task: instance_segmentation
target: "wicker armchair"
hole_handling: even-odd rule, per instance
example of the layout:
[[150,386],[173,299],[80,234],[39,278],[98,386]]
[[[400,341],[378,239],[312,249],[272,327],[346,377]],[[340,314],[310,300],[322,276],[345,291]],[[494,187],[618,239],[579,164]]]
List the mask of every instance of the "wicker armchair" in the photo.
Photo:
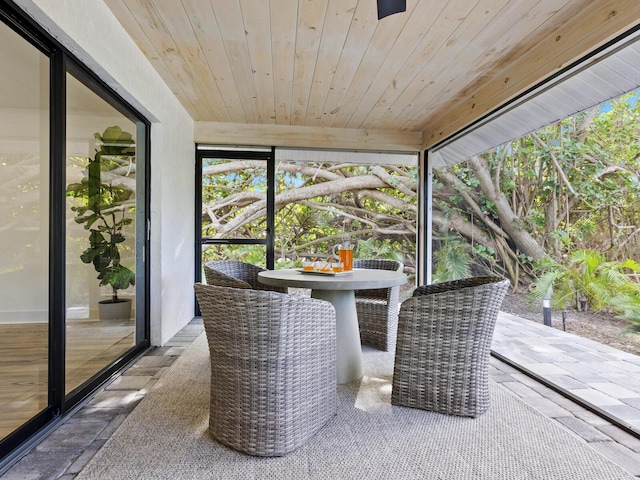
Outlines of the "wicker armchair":
[[[398,315],[400,286],[389,288],[355,291],[356,306],[361,342],[366,345],[386,351],[394,346],[396,334]],[[377,269],[395,271],[403,271],[404,264],[398,261],[382,259],[358,259],[354,261],[354,268]]]
[[225,274],[206,265],[205,264],[204,271],[207,285],[233,288],[250,289],[252,288],[250,284],[244,281]]
[[281,456],[302,446],[337,413],[336,357],[336,330],[335,309],[329,302],[305,297],[251,289],[239,289],[196,284],[195,291],[201,309],[211,359],[211,383],[209,431],[214,439],[234,449],[256,456]]
[[205,277],[208,284],[236,288],[250,288],[258,290],[266,290],[287,293],[287,288],[283,287],[271,286],[258,282],[258,273],[266,269],[249,263],[232,260],[223,260],[221,261],[213,261],[207,262],[204,266]]
[[454,415],[476,417],[484,413],[489,405],[488,367],[491,343],[497,317],[509,284],[508,280],[495,277],[476,277],[467,279],[419,287],[415,291],[413,297],[404,301],[400,309],[391,401],[392,405],[400,405]]

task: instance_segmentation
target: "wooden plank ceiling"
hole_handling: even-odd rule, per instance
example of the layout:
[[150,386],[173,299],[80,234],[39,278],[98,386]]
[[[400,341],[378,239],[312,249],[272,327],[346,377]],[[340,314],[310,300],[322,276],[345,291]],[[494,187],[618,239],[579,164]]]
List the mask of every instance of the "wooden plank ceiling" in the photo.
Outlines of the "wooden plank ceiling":
[[263,144],[276,144],[277,131],[286,133],[279,142],[292,144],[297,131],[307,140],[340,128],[363,138],[375,131],[398,135],[397,141],[431,146],[640,22],[640,3],[636,0],[407,0],[407,11],[377,21],[376,0],[104,0],[193,118],[211,140],[220,141],[217,131],[230,138],[233,132],[250,130],[249,136],[266,136]]

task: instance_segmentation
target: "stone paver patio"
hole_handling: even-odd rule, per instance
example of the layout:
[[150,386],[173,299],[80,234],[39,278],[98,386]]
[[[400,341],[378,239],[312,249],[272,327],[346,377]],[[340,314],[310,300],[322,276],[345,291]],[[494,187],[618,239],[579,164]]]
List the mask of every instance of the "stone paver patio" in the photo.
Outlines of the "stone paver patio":
[[509,314],[501,313],[492,344],[492,351],[495,356],[524,372],[540,377],[542,382],[553,387],[561,393],[593,411],[608,417],[624,429],[640,435],[640,363],[640,357],[584,338]]

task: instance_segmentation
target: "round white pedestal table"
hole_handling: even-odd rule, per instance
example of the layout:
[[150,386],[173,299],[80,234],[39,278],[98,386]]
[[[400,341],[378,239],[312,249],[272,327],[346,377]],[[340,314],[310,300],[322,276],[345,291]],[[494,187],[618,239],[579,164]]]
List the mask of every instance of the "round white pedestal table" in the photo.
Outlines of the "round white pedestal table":
[[258,277],[259,282],[269,285],[311,289],[311,297],[329,301],[336,308],[336,344],[337,382],[341,384],[348,383],[359,379],[363,376],[362,354],[357,317],[354,290],[384,288],[402,285],[407,282],[406,275],[400,272],[376,269],[355,269],[342,275],[305,274],[298,270],[290,269],[259,272]]

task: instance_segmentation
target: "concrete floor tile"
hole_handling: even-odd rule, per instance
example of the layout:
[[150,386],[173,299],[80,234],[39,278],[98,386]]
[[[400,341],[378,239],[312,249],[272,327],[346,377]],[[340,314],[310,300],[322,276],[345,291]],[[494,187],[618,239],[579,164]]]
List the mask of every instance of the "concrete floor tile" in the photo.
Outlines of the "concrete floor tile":
[[168,357],[165,358],[167,358],[167,362],[165,363],[164,367],[169,367],[176,361],[178,357],[176,356],[172,356]]
[[166,353],[166,355],[171,356],[178,356],[182,354],[189,347],[183,346],[174,346],[172,347],[168,347],[168,349]]
[[135,365],[122,373],[122,376],[150,376],[154,377],[164,367],[140,367]]
[[148,382],[152,380],[153,376],[145,376],[141,375],[139,376],[120,376],[104,389],[108,391],[113,390],[139,390],[145,387]]
[[521,372],[517,369],[501,361],[494,357],[492,357],[491,361],[495,368],[500,371],[509,374],[519,373]]
[[565,354],[579,361],[589,362],[610,361],[614,361],[616,358],[613,356],[602,352],[584,351],[576,351],[572,352],[568,352]]
[[584,352],[584,350],[582,347],[572,344],[568,344],[560,343],[555,345],[556,347],[557,348],[569,354],[573,352]]
[[621,398],[621,401],[626,404],[631,406],[637,409],[640,409],[640,397],[636,397],[632,398]]
[[617,362],[609,361],[597,361],[595,362],[582,362],[582,365],[588,367],[602,375],[607,377],[613,374],[621,374],[630,373],[625,371],[624,367]]
[[566,389],[581,389],[588,388],[587,385],[577,380],[571,376],[565,375],[546,375],[545,379],[561,388]]
[[[560,362],[555,365],[565,371],[557,374],[569,374],[575,378],[577,377],[573,374],[588,375],[598,375],[598,370],[589,367],[582,363],[578,362]],[[557,373],[550,372],[549,375],[554,375]]]
[[511,380],[513,381],[501,383],[502,385],[517,395],[522,398],[525,397],[537,397],[541,398],[542,396],[529,387],[519,382]]
[[620,405],[615,405],[607,404],[609,405],[600,406],[603,410],[628,423],[632,421],[640,421],[640,410],[636,408],[624,404]]
[[522,400],[537,410],[544,415],[550,418],[563,417],[572,415],[571,413],[554,402],[542,397],[522,397]]
[[86,405],[90,407],[103,408],[120,408],[131,409],[144,397],[136,391],[101,391]]
[[581,398],[595,406],[601,407],[605,406],[614,405],[623,405],[623,402],[601,392],[594,389],[569,389],[570,393],[580,398]]
[[190,340],[172,340],[168,342],[167,341],[166,346],[173,347],[187,347],[191,345],[192,341]]
[[43,452],[67,450],[75,450],[77,454],[95,441],[98,436],[108,424],[103,421],[98,421],[94,422],[85,422],[65,423],[58,428],[34,449]]
[[535,390],[537,392],[542,394],[547,390],[551,390],[530,376],[524,373],[516,373],[511,376],[519,382],[524,384]]
[[92,422],[101,421],[108,423],[122,412],[120,408],[107,408],[89,407],[85,406],[68,419],[65,423],[85,422],[88,421]]
[[83,451],[68,468],[65,473],[67,475],[74,475],[80,472],[87,464],[95,454],[104,444],[105,440],[96,440]]
[[621,400],[627,398],[640,398],[640,393],[632,391],[626,388],[619,384],[611,382],[606,382],[602,383],[598,382],[593,382],[588,384],[588,386],[604,393],[610,396]]
[[111,420],[106,426],[99,434],[96,441],[104,441],[108,439],[113,433],[122,423],[126,419],[127,415],[122,413]]
[[556,420],[588,442],[601,442],[608,441],[611,439],[601,431],[586,422],[579,419],[571,415],[569,416],[555,417]]
[[611,366],[617,368],[623,372],[627,373],[632,372],[636,373],[640,372],[640,364],[624,360],[619,360],[615,361],[608,362]]
[[165,347],[158,347],[154,348],[146,353],[145,352],[145,356],[160,356],[165,355],[167,351],[171,349],[173,347],[169,347],[163,346]]
[[571,377],[583,384],[587,388],[588,384],[593,383],[603,383],[607,382],[609,377],[603,375],[592,373],[594,374],[584,373],[572,373]]
[[145,356],[139,359],[136,363],[136,367],[162,367],[166,366],[169,361],[173,357],[168,357],[163,355],[164,356]]
[[604,426],[612,426],[610,421],[597,414],[593,412],[583,408],[583,409],[579,411],[573,412],[576,417],[583,420],[591,425],[599,427]]
[[491,373],[489,374],[489,378],[493,381],[497,383],[509,382],[513,381],[513,377],[510,375],[506,373],[501,372],[497,372],[495,373]]
[[618,443],[634,451],[635,452],[640,453],[640,438],[630,434],[615,426],[610,424],[606,425],[595,426],[597,429],[601,431],[608,436]]
[[10,469],[2,476],[2,480],[54,480],[60,478],[80,454],[76,451],[34,451],[26,456]]
[[571,372],[563,367],[567,364],[558,365],[550,363],[531,363],[527,365],[526,364],[526,368],[534,373],[542,376],[551,375],[563,375],[561,374],[569,375]]

